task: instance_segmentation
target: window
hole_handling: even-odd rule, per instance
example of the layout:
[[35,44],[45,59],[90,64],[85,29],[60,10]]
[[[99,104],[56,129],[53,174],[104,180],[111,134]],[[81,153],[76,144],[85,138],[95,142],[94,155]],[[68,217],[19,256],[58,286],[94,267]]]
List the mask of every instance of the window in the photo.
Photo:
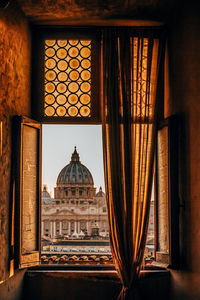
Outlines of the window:
[[[34,55],[33,60],[33,76],[35,76],[35,80],[33,80],[33,104],[32,108],[33,116],[36,120],[44,123],[87,124],[101,124],[101,110],[100,91],[101,87],[100,78],[100,37],[99,30],[88,30],[86,35],[83,30],[71,29],[64,31],[64,30],[36,28],[33,32]],[[34,265],[39,262],[39,254],[40,246],[37,241],[40,235],[39,226],[37,225],[31,229],[33,233],[37,235],[37,239],[33,239],[33,244],[27,247],[22,232],[26,234],[30,229],[26,217],[24,200],[23,195],[26,195],[25,185],[21,181],[28,180],[26,172],[19,175],[21,182],[17,182],[17,195],[18,199],[23,199],[20,205],[20,209],[22,223],[19,235],[21,240],[20,254],[20,258],[19,262],[22,267],[29,265],[32,259]],[[175,244],[171,243],[172,236],[175,236],[172,229],[178,226],[170,221],[176,215],[177,207],[173,208],[168,206],[169,212],[169,222],[165,218],[166,224],[170,229],[167,238],[168,240],[166,250],[162,246],[161,218],[162,213],[159,205],[161,204],[160,183],[160,176],[158,170],[160,161],[158,160],[159,152],[159,146],[157,147],[155,188],[156,192],[155,206],[156,210],[156,260],[161,261],[164,256],[161,252],[165,252],[168,257],[167,261],[169,262],[169,255],[177,251]],[[31,120],[21,119],[22,139],[20,136],[21,141],[22,159],[28,155],[23,144],[30,133],[38,146],[28,145],[28,147],[35,147],[38,156],[39,150],[40,131],[41,125]],[[55,225],[52,223],[49,229],[49,235],[54,232],[62,233],[64,239],[70,231],[71,235],[76,229],[75,220],[70,225],[63,223],[61,228],[60,223]],[[39,203],[40,180],[33,181],[32,191],[36,201],[33,212],[34,224],[39,224],[39,209],[36,203]],[[69,189],[64,192],[67,197],[74,196],[90,197],[91,191],[86,188],[81,190]],[[36,155],[30,159],[34,159],[35,171],[35,178],[39,178],[40,168],[40,160]],[[85,206],[89,205],[94,212],[94,200],[81,200],[79,203]],[[169,205],[172,197],[173,183],[170,179],[169,188],[169,194],[167,200]],[[87,235],[88,231],[87,225],[81,220],[80,226],[82,231]],[[93,223],[93,233],[95,237],[98,233],[97,225],[98,220]],[[75,205],[75,200],[67,200],[65,204]],[[106,237],[109,237],[105,227],[102,231]],[[170,153],[173,153],[173,147],[168,144],[170,148]],[[58,189],[55,194],[57,198],[60,191]],[[20,159],[20,169],[24,163]],[[102,207],[102,212],[106,213],[106,208]],[[171,155],[167,161],[171,163]],[[72,214],[76,208],[71,208]],[[56,204],[61,204],[57,199]],[[84,179],[88,179],[87,173]],[[158,146],[160,144],[158,136]],[[169,168],[173,168],[170,164]]]
[[34,101],[39,101],[33,107],[34,118],[43,122],[86,123],[100,123],[100,91],[98,87],[100,86],[100,72],[98,71],[100,66],[100,32],[89,29],[85,30],[80,28],[64,30],[50,29],[45,29],[33,30],[34,59],[33,68],[33,72],[36,80],[33,81],[33,97]]
[[[42,125],[43,132],[42,179],[45,189],[42,193],[42,207],[41,217],[42,227],[43,229],[45,221],[50,233],[48,241],[44,236],[44,231],[41,229],[41,262],[46,264],[52,255],[57,257],[53,264],[59,264],[60,259],[63,255],[63,247],[66,255],[65,259],[65,263],[70,264],[108,264],[112,263],[112,257],[110,252],[109,241],[107,213],[102,214],[102,210],[106,203],[105,194],[102,188],[104,184],[102,142],[102,129],[100,125]],[[71,200],[72,195],[66,196],[71,202],[67,205],[59,205],[59,215],[54,210],[55,203],[59,202],[66,189],[75,191],[75,199]],[[49,187],[52,187],[52,196],[47,209],[43,202],[47,197],[46,192],[50,192]],[[52,252],[54,248],[46,249],[50,244],[58,249],[56,254]],[[54,224],[59,216],[59,224],[56,223],[56,232],[54,232]],[[91,195],[83,194],[84,189],[90,192]],[[94,248],[93,255],[89,251],[90,248]],[[104,262],[100,248],[104,253]],[[64,229],[65,223],[67,221],[67,228]],[[75,183],[73,180],[72,173],[75,178]],[[78,145],[74,150],[74,144]],[[63,142],[63,136],[65,136],[65,140]],[[70,209],[72,213],[68,213]],[[90,201],[91,205],[87,202]]]

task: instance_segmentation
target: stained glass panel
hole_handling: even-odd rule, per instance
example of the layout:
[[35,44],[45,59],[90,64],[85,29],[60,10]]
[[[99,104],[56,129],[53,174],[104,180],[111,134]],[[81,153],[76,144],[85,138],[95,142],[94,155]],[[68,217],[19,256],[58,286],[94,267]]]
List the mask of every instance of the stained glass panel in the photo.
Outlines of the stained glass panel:
[[45,88],[44,115],[50,117],[91,117],[91,40],[45,40],[45,74],[44,78],[45,82]]

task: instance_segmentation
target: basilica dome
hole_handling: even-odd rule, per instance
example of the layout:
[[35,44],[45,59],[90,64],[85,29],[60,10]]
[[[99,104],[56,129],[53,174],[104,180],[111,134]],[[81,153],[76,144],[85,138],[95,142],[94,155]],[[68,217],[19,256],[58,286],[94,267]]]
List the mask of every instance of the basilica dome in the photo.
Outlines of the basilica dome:
[[57,180],[57,186],[61,184],[61,185],[66,184],[79,184],[88,185],[88,184],[93,186],[94,184],[92,175],[86,166],[82,165],[80,161],[79,154],[77,153],[76,146],[72,154],[70,163],[63,168],[59,174]]
[[47,187],[44,185],[41,197],[42,198],[42,202],[45,204],[49,204],[52,200],[50,195],[48,191],[47,192]]

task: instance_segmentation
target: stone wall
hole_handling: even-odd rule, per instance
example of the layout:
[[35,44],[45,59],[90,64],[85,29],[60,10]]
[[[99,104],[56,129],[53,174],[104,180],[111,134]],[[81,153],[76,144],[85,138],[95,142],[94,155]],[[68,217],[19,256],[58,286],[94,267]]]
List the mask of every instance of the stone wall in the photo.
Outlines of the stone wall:
[[9,245],[9,219],[10,215],[9,211],[10,187],[11,157],[11,119],[13,115],[30,115],[30,52],[31,48],[29,28],[27,21],[23,14],[16,5],[12,3],[5,9],[0,9],[0,121],[2,121],[2,154],[0,157],[0,256],[0,282],[9,278],[9,265],[8,261]]
[[181,182],[180,180],[179,193],[180,213],[179,217],[180,225],[180,271],[172,271],[172,295],[170,299],[183,300],[195,300],[200,299],[199,279],[200,261],[200,170],[200,140],[199,136],[200,128],[200,94],[199,90],[200,74],[200,37],[199,32],[200,24],[199,11],[200,7],[198,2],[192,1],[188,2],[184,1],[174,13],[174,17],[169,24],[169,58],[170,84],[171,88],[170,95],[170,99],[167,110],[169,114],[179,114],[181,122],[180,168]]

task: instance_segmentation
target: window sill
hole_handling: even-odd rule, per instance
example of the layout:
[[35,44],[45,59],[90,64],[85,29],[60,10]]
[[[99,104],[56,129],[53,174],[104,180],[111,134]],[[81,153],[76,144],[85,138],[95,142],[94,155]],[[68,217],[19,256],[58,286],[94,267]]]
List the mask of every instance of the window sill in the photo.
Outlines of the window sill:
[[[119,278],[116,270],[115,269],[114,265],[60,265],[39,265],[41,266],[32,267],[28,268],[27,271],[28,276],[33,276],[37,274],[40,274],[51,275],[55,274],[55,276],[62,276],[66,277],[70,276],[77,277],[88,277],[88,276],[107,277],[119,281]],[[140,275],[141,278],[167,276],[171,275],[170,274],[169,270],[165,268],[157,266],[146,266],[145,269],[141,270]]]

